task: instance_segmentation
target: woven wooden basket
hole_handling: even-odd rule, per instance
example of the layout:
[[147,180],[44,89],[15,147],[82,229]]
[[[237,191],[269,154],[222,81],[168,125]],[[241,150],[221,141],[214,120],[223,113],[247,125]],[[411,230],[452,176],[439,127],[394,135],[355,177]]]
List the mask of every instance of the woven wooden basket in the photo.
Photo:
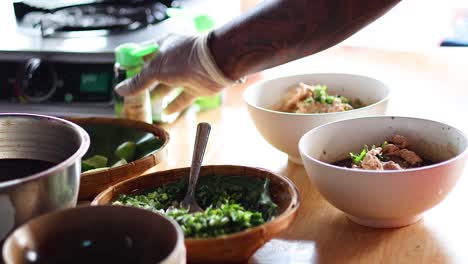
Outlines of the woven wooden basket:
[[[98,194],[110,186],[124,180],[141,175],[144,172],[160,163],[167,155],[167,146],[169,142],[169,134],[163,128],[143,122],[126,119],[116,118],[99,117],[81,118],[69,117],[67,119],[83,127],[97,125],[108,125],[112,127],[116,127],[129,128],[143,131],[141,132],[151,133],[160,138],[163,142],[163,144],[160,148],[146,156],[122,166],[111,168],[96,172],[84,173],[81,174],[80,190],[79,191],[78,200],[91,200]],[[119,133],[119,131],[117,130],[112,133]],[[91,137],[91,144],[93,144],[93,140]]]
[[[270,192],[275,203],[277,203],[279,208],[279,215],[272,220],[262,225],[236,233],[215,238],[201,239],[185,239],[185,243],[187,250],[187,255],[189,263],[215,263],[246,262],[256,250],[276,235],[288,227],[295,217],[300,203],[297,189],[290,180],[267,170],[259,168],[231,165],[214,165],[210,166],[203,166],[200,172],[200,177],[211,175],[230,176],[240,176],[264,178],[267,177],[271,180],[270,187]],[[101,193],[93,200],[92,205],[104,205],[108,204],[114,200],[121,194],[126,194],[137,193],[149,188],[160,186],[180,179],[188,176],[190,168],[182,168],[157,172],[130,179],[112,186]]]

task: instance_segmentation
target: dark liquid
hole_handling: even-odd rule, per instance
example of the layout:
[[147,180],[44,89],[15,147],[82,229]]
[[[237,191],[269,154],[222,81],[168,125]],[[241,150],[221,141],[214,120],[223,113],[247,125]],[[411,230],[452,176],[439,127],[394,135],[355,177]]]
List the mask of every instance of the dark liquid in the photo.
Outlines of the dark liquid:
[[335,162],[331,164],[337,166],[341,167],[344,167],[351,168],[353,163],[352,162],[352,161],[349,157],[348,159],[340,160],[336,162]]
[[39,160],[29,159],[0,159],[0,182],[12,180],[25,177],[45,170],[57,164],[51,162]]
[[144,263],[151,263],[143,261],[143,250],[132,244],[131,238],[117,238],[113,241],[109,240],[100,241],[95,239],[84,240],[79,242],[75,242],[73,246],[69,241],[62,241],[64,247],[56,246],[56,248],[60,251],[48,252],[44,254],[39,254],[38,262],[31,262],[29,263],[46,264],[70,264],[101,263],[124,264],[128,264],[133,263],[137,264]]
[[123,264],[152,264],[157,263],[164,259],[168,254],[170,245],[152,243],[144,240],[140,241],[131,235],[127,235],[117,234],[120,232],[112,233],[96,229],[88,234],[84,231],[77,233],[70,233],[66,236],[52,237],[43,242],[35,253],[36,257],[31,259],[26,252],[26,260],[20,263],[49,264],[83,264],[100,263]]

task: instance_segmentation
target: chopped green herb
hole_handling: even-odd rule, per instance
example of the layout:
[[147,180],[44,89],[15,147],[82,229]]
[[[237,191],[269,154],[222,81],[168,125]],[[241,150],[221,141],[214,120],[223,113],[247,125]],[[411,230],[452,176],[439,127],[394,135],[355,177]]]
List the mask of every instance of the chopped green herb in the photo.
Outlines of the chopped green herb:
[[382,149],[383,148],[387,145],[389,144],[387,143],[389,142],[385,141],[381,144]]
[[325,101],[325,103],[330,104],[332,104],[335,100],[336,97],[334,96],[326,96]]
[[355,164],[359,164],[364,158],[368,151],[368,147],[369,146],[365,145],[361,152],[359,154],[355,154],[352,152],[349,153],[353,163]]
[[343,96],[339,95],[335,96],[341,100],[341,103],[348,104],[350,103],[349,99]]
[[312,97],[307,97],[303,102],[307,104],[315,103],[314,102],[314,98]]
[[189,215],[185,209],[176,209],[185,194],[187,186],[186,179],[158,187],[140,194],[132,195],[122,195],[111,204],[137,207],[165,213],[180,224],[186,237],[193,237],[197,238],[210,237],[236,232],[259,225],[277,216],[277,206],[272,200],[269,193],[269,179],[264,180],[251,177],[231,176],[206,176],[200,178],[196,191],[196,198],[199,205],[206,210]]
[[[352,161],[354,164],[359,165],[369,150],[367,145],[365,145],[361,152],[360,151],[359,155],[352,152],[349,153]],[[387,158],[385,158],[382,152],[376,155],[376,156],[379,160],[383,161],[387,161]],[[381,146],[382,148],[386,145],[388,144],[386,140]],[[372,145],[371,150],[376,148],[376,146],[374,145]]]
[[324,85],[316,85],[314,89],[314,100],[317,101],[322,102],[320,103],[325,103],[325,100],[327,96],[326,89],[327,87]]
[[[338,99],[339,99],[341,103],[349,104],[349,100],[345,97],[340,95],[334,96],[328,95],[327,91],[326,93],[327,87],[324,85],[316,85],[317,86],[314,86],[313,94],[314,92],[314,97],[313,99],[318,102],[329,104],[333,104],[337,98]],[[308,99],[309,98],[305,99],[308,100]]]
[[226,201],[216,208],[212,207],[208,207],[204,212],[198,212],[191,214],[187,213],[187,209],[173,209],[168,211],[167,215],[177,221],[181,227],[186,237],[204,238],[209,237],[213,237],[238,232],[251,227],[257,226],[265,222],[260,212],[253,212],[245,209],[244,207],[237,203]]

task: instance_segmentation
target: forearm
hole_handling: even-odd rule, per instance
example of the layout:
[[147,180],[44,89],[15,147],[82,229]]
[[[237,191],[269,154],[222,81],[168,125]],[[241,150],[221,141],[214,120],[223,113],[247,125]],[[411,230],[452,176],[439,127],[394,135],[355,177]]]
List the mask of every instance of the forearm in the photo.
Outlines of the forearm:
[[261,4],[229,23],[214,31],[210,40],[210,47],[216,62],[225,75],[234,80],[246,75],[276,66],[326,49],[342,41],[380,16],[396,4],[400,0],[264,0]]

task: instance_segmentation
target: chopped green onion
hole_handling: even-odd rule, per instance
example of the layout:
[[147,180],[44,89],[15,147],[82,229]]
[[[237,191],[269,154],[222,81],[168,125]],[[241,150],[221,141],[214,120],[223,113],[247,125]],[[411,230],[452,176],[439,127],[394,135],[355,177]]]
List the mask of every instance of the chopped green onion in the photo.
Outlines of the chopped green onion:
[[279,208],[272,200],[269,193],[269,179],[258,179],[253,177],[231,176],[205,176],[200,179],[196,189],[196,200],[205,211],[189,214],[186,209],[179,208],[179,202],[183,199],[187,186],[187,180],[170,183],[139,194],[121,195],[111,204],[116,205],[132,206],[164,213],[179,223],[186,237],[204,238],[233,233],[262,224],[276,216]]
[[314,102],[314,98],[312,97],[307,97],[303,102],[307,104],[315,103]]
[[348,104],[349,104],[349,100],[345,97],[340,95],[337,95],[337,98],[339,98],[341,102],[341,103]]
[[335,100],[336,97],[332,96],[326,96],[325,102],[328,104],[332,104]]
[[324,85],[316,85],[314,89],[314,97],[315,101],[318,101],[322,103],[325,103],[325,100],[327,95],[326,90],[326,86]]
[[387,144],[388,146],[388,142],[386,141],[384,141],[381,145],[382,148],[386,146]]
[[362,150],[359,155],[351,152],[349,153],[352,160],[354,164],[359,164],[364,158],[368,151],[368,147],[366,144]]

